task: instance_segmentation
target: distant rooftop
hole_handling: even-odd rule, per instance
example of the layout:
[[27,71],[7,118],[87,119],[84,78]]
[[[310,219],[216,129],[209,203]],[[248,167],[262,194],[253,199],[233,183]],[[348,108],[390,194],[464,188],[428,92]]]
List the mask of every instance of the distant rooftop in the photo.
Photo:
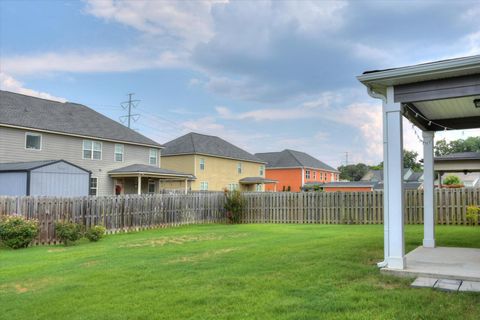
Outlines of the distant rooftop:
[[279,152],[257,153],[254,155],[267,162],[267,168],[307,168],[318,169],[335,172],[339,172],[336,169],[315,158],[304,152],[287,149]]
[[161,151],[163,156],[184,155],[189,154],[201,154],[233,159],[249,161],[253,162],[264,163],[264,161],[250,153],[216,136],[201,134],[192,132],[168,142],[164,144],[165,149]]
[[480,160],[480,152],[461,152],[457,153],[454,153],[446,155],[435,157],[434,160],[442,160],[440,161],[447,160]]

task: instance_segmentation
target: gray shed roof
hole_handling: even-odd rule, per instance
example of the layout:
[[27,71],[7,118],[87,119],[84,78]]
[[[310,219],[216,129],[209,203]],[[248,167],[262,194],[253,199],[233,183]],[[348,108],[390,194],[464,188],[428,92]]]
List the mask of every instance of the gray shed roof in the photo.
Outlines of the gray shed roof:
[[195,177],[193,175],[172,170],[156,167],[156,166],[140,164],[134,164],[130,165],[109,171],[108,174],[117,174],[146,173],[150,173],[160,175],[167,175],[185,177],[194,179]]
[[18,162],[0,163],[0,172],[6,172],[25,171],[29,171],[46,166],[59,162],[63,162],[76,167],[87,172],[91,172],[90,171],[64,160],[42,160],[40,161]]
[[167,156],[187,154],[201,154],[234,159],[250,161],[253,162],[264,163],[264,161],[244,150],[218,137],[191,132],[185,135],[168,142],[164,144],[165,149],[162,152],[162,156]]
[[319,169],[336,172],[340,172],[338,170],[311,156],[306,153],[288,149],[286,149],[280,152],[256,153],[255,155],[259,158],[267,162],[267,168],[296,168],[300,167],[309,168]]
[[264,177],[246,177],[239,180],[239,183],[244,184],[273,184],[278,182],[277,180],[262,178]]
[[454,153],[446,155],[435,157],[434,160],[436,161],[440,160],[441,161],[448,160],[446,161],[463,160],[480,160],[480,152],[460,152],[458,153]]
[[139,144],[157,147],[162,147],[158,143],[91,109],[81,104],[67,102],[63,103],[5,91],[0,91],[0,124],[16,126],[67,134],[86,136],[99,139],[119,141],[128,143]]

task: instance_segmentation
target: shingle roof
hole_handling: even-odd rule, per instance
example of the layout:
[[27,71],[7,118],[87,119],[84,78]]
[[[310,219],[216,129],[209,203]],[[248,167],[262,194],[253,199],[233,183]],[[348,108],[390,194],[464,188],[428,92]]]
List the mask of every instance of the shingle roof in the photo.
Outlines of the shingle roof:
[[457,153],[454,153],[437,157],[434,158],[435,161],[440,160],[480,160],[480,152],[461,152]]
[[251,184],[268,183],[275,183],[279,182],[277,180],[262,178],[264,177],[246,177],[241,179],[240,178],[239,182],[245,184]]
[[64,160],[42,160],[40,161],[19,162],[1,163],[0,164],[0,172],[13,171],[30,171],[30,170],[42,167],[59,162],[63,162],[76,167],[83,170],[87,172],[91,172],[87,170]]
[[112,170],[108,172],[109,174],[124,173],[152,173],[162,175],[162,174],[167,175],[174,175],[187,177],[192,178],[194,178],[194,176],[190,174],[162,168],[150,165],[138,164],[132,164],[134,165],[130,165]]
[[306,153],[288,149],[286,149],[280,152],[256,153],[255,155],[259,158],[267,162],[267,168],[292,168],[299,167],[319,169],[330,171],[338,172],[338,170],[311,156]]
[[164,144],[165,149],[162,152],[162,156],[167,156],[185,154],[202,154],[248,161],[264,163],[264,161],[242,149],[216,136],[205,135],[192,132],[168,142]]
[[114,140],[128,143],[141,144],[150,146],[161,147],[158,143],[87,107],[80,104],[67,102],[63,103],[5,91],[0,91],[0,124],[10,125],[57,132],[62,133],[79,135],[108,140]]
[[331,182],[322,184],[319,186],[326,187],[373,187],[375,184],[375,182],[365,181],[350,181],[348,182]]

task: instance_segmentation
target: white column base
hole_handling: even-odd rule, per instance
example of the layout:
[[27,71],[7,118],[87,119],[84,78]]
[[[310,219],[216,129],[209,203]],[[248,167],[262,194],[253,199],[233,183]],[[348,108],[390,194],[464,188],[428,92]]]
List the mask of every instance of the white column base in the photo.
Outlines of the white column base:
[[435,246],[435,239],[424,239],[423,242],[423,247],[428,248],[435,248],[436,244]]
[[388,257],[387,264],[387,268],[392,269],[397,269],[402,270],[406,268],[406,260],[405,256],[401,257]]

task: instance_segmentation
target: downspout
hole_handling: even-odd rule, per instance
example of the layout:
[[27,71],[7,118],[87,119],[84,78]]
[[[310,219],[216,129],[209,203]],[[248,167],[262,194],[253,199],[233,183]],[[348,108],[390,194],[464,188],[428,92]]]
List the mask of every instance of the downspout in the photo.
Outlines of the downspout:
[[383,136],[383,154],[384,188],[383,194],[384,204],[384,260],[378,263],[377,262],[377,267],[382,268],[387,266],[387,259],[389,255],[389,225],[388,202],[388,190],[386,187],[388,184],[388,177],[386,173],[388,154],[387,144],[388,140],[386,126],[386,120],[385,105],[387,101],[386,95],[381,94],[374,91],[371,87],[367,85],[367,91],[369,95],[373,98],[382,100]]

